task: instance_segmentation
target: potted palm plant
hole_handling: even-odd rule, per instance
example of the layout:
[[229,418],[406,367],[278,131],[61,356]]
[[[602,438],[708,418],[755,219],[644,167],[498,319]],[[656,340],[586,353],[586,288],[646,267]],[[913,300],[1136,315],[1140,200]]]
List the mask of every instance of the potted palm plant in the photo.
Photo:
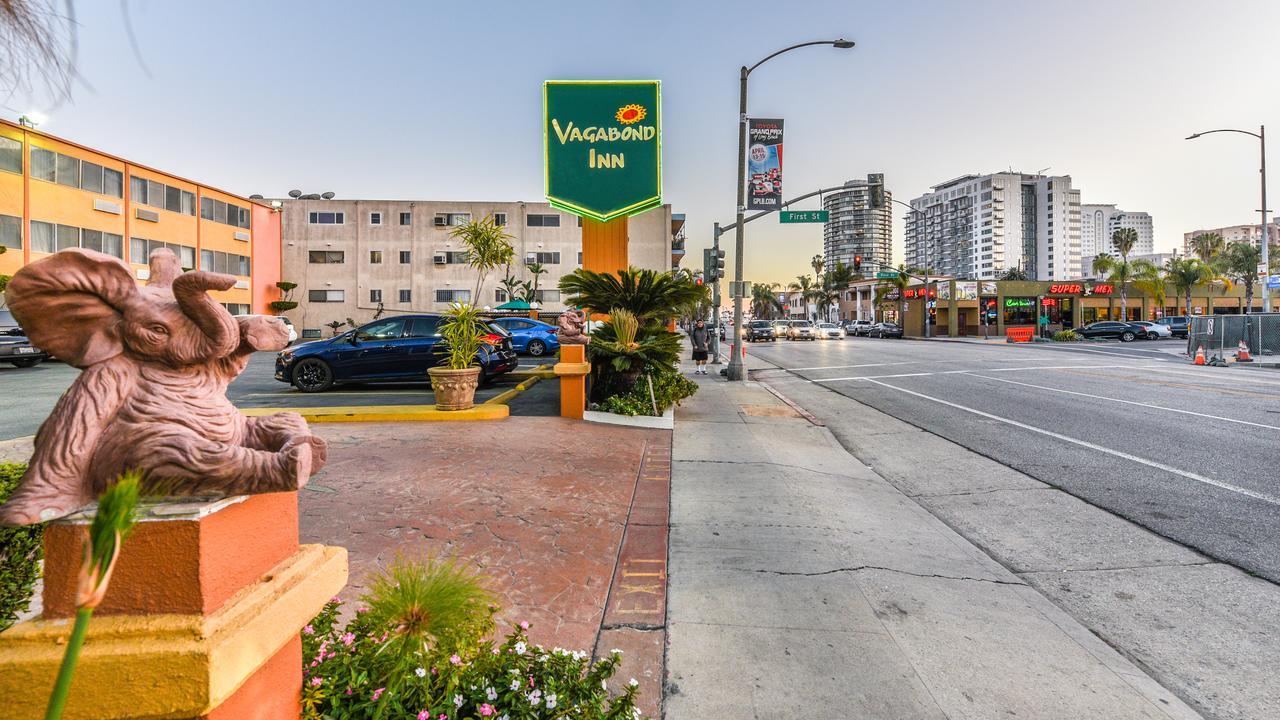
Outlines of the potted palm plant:
[[465,410],[474,406],[474,396],[480,377],[481,369],[478,363],[478,357],[486,336],[478,310],[473,304],[454,304],[445,314],[445,321],[440,325],[439,330],[443,343],[438,352],[444,356],[444,363],[428,370],[438,410]]

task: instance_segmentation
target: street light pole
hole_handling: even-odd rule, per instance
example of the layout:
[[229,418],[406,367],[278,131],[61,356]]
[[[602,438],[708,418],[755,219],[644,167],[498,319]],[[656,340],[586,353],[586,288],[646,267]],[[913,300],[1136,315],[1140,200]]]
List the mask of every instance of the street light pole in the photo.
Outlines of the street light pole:
[[925,212],[903,201],[892,198],[887,198],[892,202],[897,203],[920,215],[921,219],[921,233],[925,241],[925,273],[924,282],[925,296],[922,311],[925,338],[932,338],[932,324],[930,320],[929,308],[930,296],[931,255],[930,244],[928,240],[925,220],[927,216]]
[[1267,270],[1267,279],[1262,283],[1263,311],[1268,313],[1272,310],[1271,293],[1268,283],[1270,273],[1269,254],[1269,237],[1267,231],[1267,218],[1268,212],[1267,205],[1265,149],[1265,125],[1260,125],[1258,133],[1236,129],[1219,129],[1196,133],[1185,139],[1192,140],[1208,134],[1223,132],[1231,132],[1249,135],[1260,140],[1260,174],[1261,196],[1260,212],[1261,216],[1261,263]]
[[737,167],[737,196],[735,231],[735,258],[733,304],[733,329],[734,337],[731,349],[732,354],[727,367],[727,380],[740,381],[747,379],[742,354],[743,274],[745,194],[748,77],[752,71],[769,60],[783,53],[803,47],[818,45],[830,45],[841,50],[854,47],[853,41],[840,39],[832,41],[815,41],[797,44],[775,52],[749,67],[744,65],[740,69],[740,90]]
[[[714,324],[714,329],[711,336],[712,357],[711,364],[716,365],[721,364],[720,355],[720,321],[721,315],[720,274],[718,271],[711,287]],[[717,259],[720,245],[720,237],[722,232],[718,221],[713,227],[713,254]]]

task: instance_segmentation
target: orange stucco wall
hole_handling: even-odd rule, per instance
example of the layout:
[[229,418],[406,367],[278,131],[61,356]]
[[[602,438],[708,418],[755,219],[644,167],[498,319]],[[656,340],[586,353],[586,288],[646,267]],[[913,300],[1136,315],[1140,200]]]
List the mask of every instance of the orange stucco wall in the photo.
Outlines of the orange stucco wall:
[[259,314],[271,314],[267,307],[268,303],[281,298],[279,290],[275,287],[275,283],[281,281],[282,249],[282,214],[277,210],[254,205],[252,215],[253,243],[254,251],[252,263],[252,312]]

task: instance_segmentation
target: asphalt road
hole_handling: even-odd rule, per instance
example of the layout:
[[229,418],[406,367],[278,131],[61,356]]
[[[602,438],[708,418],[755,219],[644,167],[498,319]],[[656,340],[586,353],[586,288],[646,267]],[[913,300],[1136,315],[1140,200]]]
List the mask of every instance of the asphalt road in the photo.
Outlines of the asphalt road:
[[[274,353],[256,353],[245,370],[229,387],[227,395],[237,407],[295,408],[364,405],[429,404],[435,402],[428,383],[411,383],[344,385],[323,393],[302,393],[274,379]],[[8,364],[0,364],[0,440],[34,435],[61,395],[79,374],[79,370],[57,362],[47,361],[33,368],[16,368]],[[559,411],[555,383],[541,382],[512,402],[512,415],[557,415]],[[476,400],[482,402],[512,387],[519,379],[505,377],[477,390]],[[531,368],[546,360],[521,357],[521,368]]]
[[[1182,341],[1073,345],[1005,345],[850,338],[838,341],[756,343],[747,352],[793,373],[975,451],[1227,563],[1280,583],[1280,413],[1280,371],[1193,367],[1181,355]],[[1123,562],[1124,549],[1116,547],[1117,560]]]

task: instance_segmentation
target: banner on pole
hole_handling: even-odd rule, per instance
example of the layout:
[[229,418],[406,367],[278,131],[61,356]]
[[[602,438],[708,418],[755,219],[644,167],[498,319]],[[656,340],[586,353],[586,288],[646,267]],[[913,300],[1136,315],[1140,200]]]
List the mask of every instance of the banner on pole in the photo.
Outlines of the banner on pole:
[[783,187],[782,173],[783,137],[783,120],[751,118],[748,122],[748,197],[747,208],[751,210],[777,210],[781,208]]

